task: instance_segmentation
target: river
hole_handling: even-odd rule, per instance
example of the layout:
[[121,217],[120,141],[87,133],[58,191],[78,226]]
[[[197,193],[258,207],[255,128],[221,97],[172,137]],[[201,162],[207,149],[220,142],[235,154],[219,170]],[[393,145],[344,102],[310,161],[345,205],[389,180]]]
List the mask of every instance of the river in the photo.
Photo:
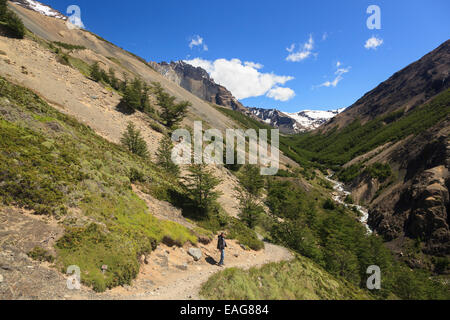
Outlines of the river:
[[344,183],[334,180],[331,178],[334,174],[334,173],[326,177],[327,181],[333,184],[333,200],[340,204],[341,204],[351,209],[353,208],[357,210],[360,214],[359,221],[366,227],[368,234],[372,234],[374,232],[370,228],[368,224],[369,213],[367,208],[359,205],[344,203],[347,196],[352,194],[344,189]]

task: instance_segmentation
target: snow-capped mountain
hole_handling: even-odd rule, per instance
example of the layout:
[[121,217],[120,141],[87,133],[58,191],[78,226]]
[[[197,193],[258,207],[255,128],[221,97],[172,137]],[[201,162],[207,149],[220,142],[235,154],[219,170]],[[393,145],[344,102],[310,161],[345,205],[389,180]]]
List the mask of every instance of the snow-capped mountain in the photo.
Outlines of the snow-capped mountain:
[[328,111],[312,110],[306,110],[295,113],[289,113],[280,111],[276,109],[248,108],[250,113],[266,123],[276,128],[279,128],[282,133],[290,134],[311,131],[319,127],[340,113],[345,110],[345,108],[341,109]]
[[341,109],[325,111],[317,110],[305,110],[295,113],[284,113],[292,118],[298,123],[300,124],[301,128],[305,128],[307,131],[316,129],[337,115],[345,110],[345,108],[341,108]]
[[250,114],[269,125],[275,128],[279,128],[282,133],[291,134],[300,132],[298,124],[295,120],[284,113],[276,109],[272,109],[252,108],[250,107],[246,109]]
[[67,20],[67,17],[60,12],[52,8],[37,1],[33,0],[14,0],[10,1],[21,6],[27,9],[35,11],[47,16],[56,18],[64,20]]

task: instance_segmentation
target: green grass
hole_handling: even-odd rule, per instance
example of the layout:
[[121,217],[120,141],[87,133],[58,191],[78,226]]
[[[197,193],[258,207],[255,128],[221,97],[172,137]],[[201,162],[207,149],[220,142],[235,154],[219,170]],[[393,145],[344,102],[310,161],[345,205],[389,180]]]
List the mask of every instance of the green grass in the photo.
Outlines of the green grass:
[[74,56],[69,56],[68,59],[70,65],[74,68],[78,70],[86,77],[90,77],[91,68],[89,64],[82,60],[78,58],[72,57]]
[[[132,192],[130,179],[137,169],[140,173],[140,184],[147,186],[148,191],[156,187],[161,191],[181,189],[148,160],[132,155],[120,146],[111,143],[96,135],[90,128],[55,110],[32,92],[0,78],[0,162],[0,203],[20,206],[34,210],[36,214],[51,215],[63,221],[67,229],[63,238],[58,241],[56,263],[63,271],[70,265],[81,266],[82,282],[100,291],[122,284],[128,284],[136,276],[139,269],[138,257],[143,253],[148,253],[166,237],[179,246],[187,242],[196,243],[198,239],[190,230],[176,223],[158,220],[150,214],[145,203]],[[71,209],[79,208],[84,218],[70,215]],[[109,265],[106,274],[100,273],[103,264]]]
[[327,133],[309,133],[293,136],[288,139],[283,140],[292,150],[300,156],[311,161],[316,161],[324,165],[331,166],[342,165],[354,158],[389,142],[396,142],[410,135],[417,135],[438,123],[450,115],[450,89],[436,96],[431,102],[425,105],[417,107],[407,112],[399,111],[383,116],[379,117],[364,124],[357,120],[342,129],[335,129]]
[[261,268],[253,268],[247,271],[235,268],[227,269],[213,276],[202,286],[201,294],[205,299],[224,300],[351,300],[364,300],[371,299],[370,295],[361,290],[342,279],[337,278],[329,274],[322,268],[306,258],[299,256],[294,260],[289,262],[273,263],[265,265]]
[[82,50],[86,49],[86,47],[81,45],[75,45],[61,42],[57,41],[54,41],[53,44],[68,50]]

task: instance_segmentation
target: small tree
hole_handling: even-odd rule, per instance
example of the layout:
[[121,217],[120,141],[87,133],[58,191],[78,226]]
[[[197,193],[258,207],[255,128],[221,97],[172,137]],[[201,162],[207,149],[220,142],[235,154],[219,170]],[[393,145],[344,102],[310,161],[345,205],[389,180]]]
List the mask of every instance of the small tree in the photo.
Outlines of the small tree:
[[109,83],[113,89],[118,90],[119,88],[119,80],[116,78],[114,69],[110,68],[108,72],[108,75]]
[[127,85],[125,89],[124,94],[122,101],[134,110],[140,108],[141,101],[140,90],[140,85],[135,81],[134,80],[131,84]]
[[246,223],[249,228],[254,228],[260,216],[264,211],[263,207],[258,202],[258,198],[261,194],[261,192],[264,187],[264,179],[261,175],[258,167],[254,165],[244,165],[238,175],[240,186],[236,188],[237,192],[239,193],[240,209],[239,217]]
[[128,75],[125,73],[123,73],[123,75],[124,81],[121,81],[119,84],[119,91],[123,93],[125,93],[126,89],[128,85]]
[[252,196],[258,197],[261,193],[262,189],[264,188],[265,182],[263,177],[260,173],[259,167],[255,165],[244,165],[238,175],[239,180],[242,186],[248,193],[254,195]]
[[162,110],[160,114],[161,119],[164,121],[167,127],[172,128],[177,124],[182,121],[185,116],[187,112],[187,108],[192,104],[187,101],[183,101],[179,103],[175,103],[176,97],[172,96],[166,92],[160,89],[156,91],[158,103]]
[[8,10],[7,5],[7,0],[0,0],[0,19],[3,20],[5,19],[6,14]]
[[158,149],[156,154],[157,158],[157,164],[163,168],[169,173],[175,176],[179,175],[179,166],[173,162],[171,158],[172,152],[173,147],[171,139],[168,137],[164,137],[161,141]]
[[25,28],[23,23],[21,19],[12,11],[8,9],[7,4],[7,0],[0,0],[0,21],[3,22],[10,31],[12,36],[19,39],[23,39],[25,35]]
[[139,79],[135,78],[130,84],[126,86],[123,99],[123,102],[133,109],[136,109],[145,112],[152,112],[148,96],[149,92],[149,87],[145,84]]
[[184,186],[188,192],[191,196],[198,208],[202,210],[203,213],[207,213],[213,202],[219,197],[221,193],[213,190],[220,184],[221,180],[215,177],[207,168],[205,164],[192,164],[188,169],[189,173],[184,179]]
[[248,194],[240,193],[239,197],[240,203],[240,209],[239,218],[245,223],[246,223],[249,228],[254,229],[260,217],[264,212],[264,208],[260,205]]
[[135,125],[131,122],[129,122],[126,130],[123,134],[121,141],[122,145],[126,147],[129,151],[139,156],[143,157],[147,157],[148,153],[147,144],[141,136],[140,130],[136,129]]
[[102,75],[102,71],[100,67],[98,62],[96,62],[91,66],[91,70],[90,75],[93,80],[97,82],[99,82],[101,81],[103,77]]

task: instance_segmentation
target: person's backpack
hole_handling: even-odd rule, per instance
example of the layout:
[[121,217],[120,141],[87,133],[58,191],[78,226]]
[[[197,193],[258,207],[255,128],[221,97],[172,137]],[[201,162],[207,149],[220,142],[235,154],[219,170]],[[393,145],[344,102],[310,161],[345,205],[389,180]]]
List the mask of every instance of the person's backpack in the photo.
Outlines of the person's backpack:
[[222,250],[224,249],[226,245],[223,237],[219,236],[218,239],[217,249]]

